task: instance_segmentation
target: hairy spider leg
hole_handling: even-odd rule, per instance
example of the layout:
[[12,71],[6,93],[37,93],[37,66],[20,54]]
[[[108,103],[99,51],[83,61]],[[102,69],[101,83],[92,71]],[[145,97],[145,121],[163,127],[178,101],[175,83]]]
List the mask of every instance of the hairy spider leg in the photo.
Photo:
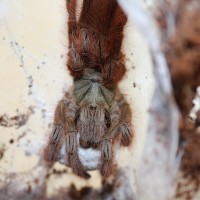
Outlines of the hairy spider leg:
[[111,125],[107,132],[103,138],[101,144],[101,158],[100,171],[103,176],[106,177],[110,176],[113,172],[113,159],[112,144],[114,139],[120,134],[121,138],[121,145],[124,146],[128,146],[131,144],[133,136],[131,128],[131,110],[129,105],[126,101],[123,96],[119,95],[121,96],[118,99],[117,96],[115,102],[113,105],[110,110],[111,114]]

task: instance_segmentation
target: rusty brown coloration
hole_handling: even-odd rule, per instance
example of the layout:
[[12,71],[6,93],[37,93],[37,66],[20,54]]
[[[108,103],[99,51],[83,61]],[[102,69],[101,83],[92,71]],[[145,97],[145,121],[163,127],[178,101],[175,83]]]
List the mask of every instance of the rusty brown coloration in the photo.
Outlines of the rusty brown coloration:
[[80,134],[79,142],[81,147],[98,149],[101,153],[101,163],[99,167],[102,176],[106,177],[112,174],[113,170],[113,143],[116,138],[120,138],[121,146],[130,146],[133,136],[131,129],[131,112],[130,107],[118,88],[118,83],[123,77],[126,70],[124,64],[124,56],[121,50],[123,35],[123,29],[126,23],[127,19],[116,1],[117,0],[84,0],[79,20],[76,12],[76,0],[67,0],[67,9],[69,14],[68,25],[69,49],[67,66],[71,74],[74,78],[74,85],[72,90],[66,93],[62,100],[58,104],[54,116],[54,126],[50,136],[48,144],[45,150],[45,160],[54,162],[59,159],[59,154],[62,144],[66,143],[66,150],[67,160],[74,173],[87,179],[89,175],[78,158],[78,148],[77,135]]

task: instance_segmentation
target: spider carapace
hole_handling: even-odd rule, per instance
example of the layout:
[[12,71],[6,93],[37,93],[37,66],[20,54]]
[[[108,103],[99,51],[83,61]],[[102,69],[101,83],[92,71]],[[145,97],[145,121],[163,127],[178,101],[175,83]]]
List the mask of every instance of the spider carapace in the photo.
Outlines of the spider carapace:
[[80,161],[78,154],[79,145],[83,148],[93,148],[101,151],[101,160],[98,167],[102,175],[106,177],[112,174],[113,170],[113,143],[118,137],[122,146],[130,146],[133,136],[131,129],[131,112],[130,107],[121,93],[118,88],[118,84],[125,74],[124,57],[121,48],[123,37],[123,30],[126,23],[127,19],[116,0],[83,0],[81,11],[78,18],[76,0],[66,0],[68,15],[68,35],[69,41],[67,66],[71,74],[74,78],[74,82],[73,86],[58,103],[55,111],[54,118],[53,129],[50,135],[47,147],[46,146],[44,156],[46,161],[56,161],[58,159],[62,145],[65,144],[67,161],[68,165],[73,169],[74,173],[85,178],[89,178],[89,174]]

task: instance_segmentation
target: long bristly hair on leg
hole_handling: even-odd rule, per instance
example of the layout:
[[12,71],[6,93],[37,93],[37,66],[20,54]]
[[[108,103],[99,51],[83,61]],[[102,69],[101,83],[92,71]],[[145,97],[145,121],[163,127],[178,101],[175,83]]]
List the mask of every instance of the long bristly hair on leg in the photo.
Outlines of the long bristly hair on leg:
[[[111,107],[114,102],[119,81],[122,79],[126,71],[124,64],[124,56],[121,50],[123,35],[123,30],[126,23],[127,19],[118,4],[116,0],[84,0],[79,18],[76,15],[76,0],[67,0],[67,7],[69,14],[68,27],[69,25],[69,44],[68,61],[67,66],[74,78],[74,87],[73,94],[75,98],[76,108],[74,121],[77,131],[80,135],[79,141],[80,146],[84,148],[98,148],[101,152],[101,164],[99,168],[101,172],[102,176],[109,176],[112,171],[113,158],[112,149],[112,142],[118,134],[118,130],[121,122],[116,118],[113,122],[110,120],[113,113]],[[75,166],[78,164],[81,170],[82,166],[78,162],[78,156],[75,163],[71,161],[71,168],[75,167],[74,172],[78,174],[79,168]],[[122,129],[122,134],[126,133],[126,138],[130,138],[129,133],[126,129]],[[125,128],[127,126],[126,121],[123,120]],[[71,142],[69,142],[68,146],[70,147]],[[73,159],[71,155],[69,159]]]
[[121,48],[123,36],[123,29],[127,20],[125,15],[119,6],[116,0],[84,0],[82,9],[78,20],[76,20],[76,16],[75,12],[76,2],[75,0],[68,0],[68,5],[69,19],[68,23],[69,27],[69,59],[67,65],[70,71],[72,76],[79,79],[82,75],[85,68],[92,68],[98,71],[102,74],[103,83],[107,88],[111,88],[116,87],[118,83],[122,78],[125,74],[124,57],[123,53],[121,52]]

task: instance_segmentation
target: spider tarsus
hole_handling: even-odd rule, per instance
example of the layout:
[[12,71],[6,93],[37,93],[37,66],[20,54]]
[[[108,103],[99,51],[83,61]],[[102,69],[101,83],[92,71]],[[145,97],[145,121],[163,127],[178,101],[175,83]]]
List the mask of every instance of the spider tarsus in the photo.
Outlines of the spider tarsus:
[[109,177],[112,173],[113,175],[113,164],[112,160],[106,160],[108,161],[103,160],[101,165],[100,168],[100,172],[103,177]]
[[69,154],[68,157],[68,161],[70,166],[75,174],[83,178],[87,179],[91,177],[89,173],[85,170],[81,162],[80,161],[77,153],[73,153],[75,154]]
[[112,144],[111,140],[104,138],[101,143],[101,156],[102,160],[101,162],[100,171],[103,177],[108,177],[113,173],[113,169],[112,152]]

